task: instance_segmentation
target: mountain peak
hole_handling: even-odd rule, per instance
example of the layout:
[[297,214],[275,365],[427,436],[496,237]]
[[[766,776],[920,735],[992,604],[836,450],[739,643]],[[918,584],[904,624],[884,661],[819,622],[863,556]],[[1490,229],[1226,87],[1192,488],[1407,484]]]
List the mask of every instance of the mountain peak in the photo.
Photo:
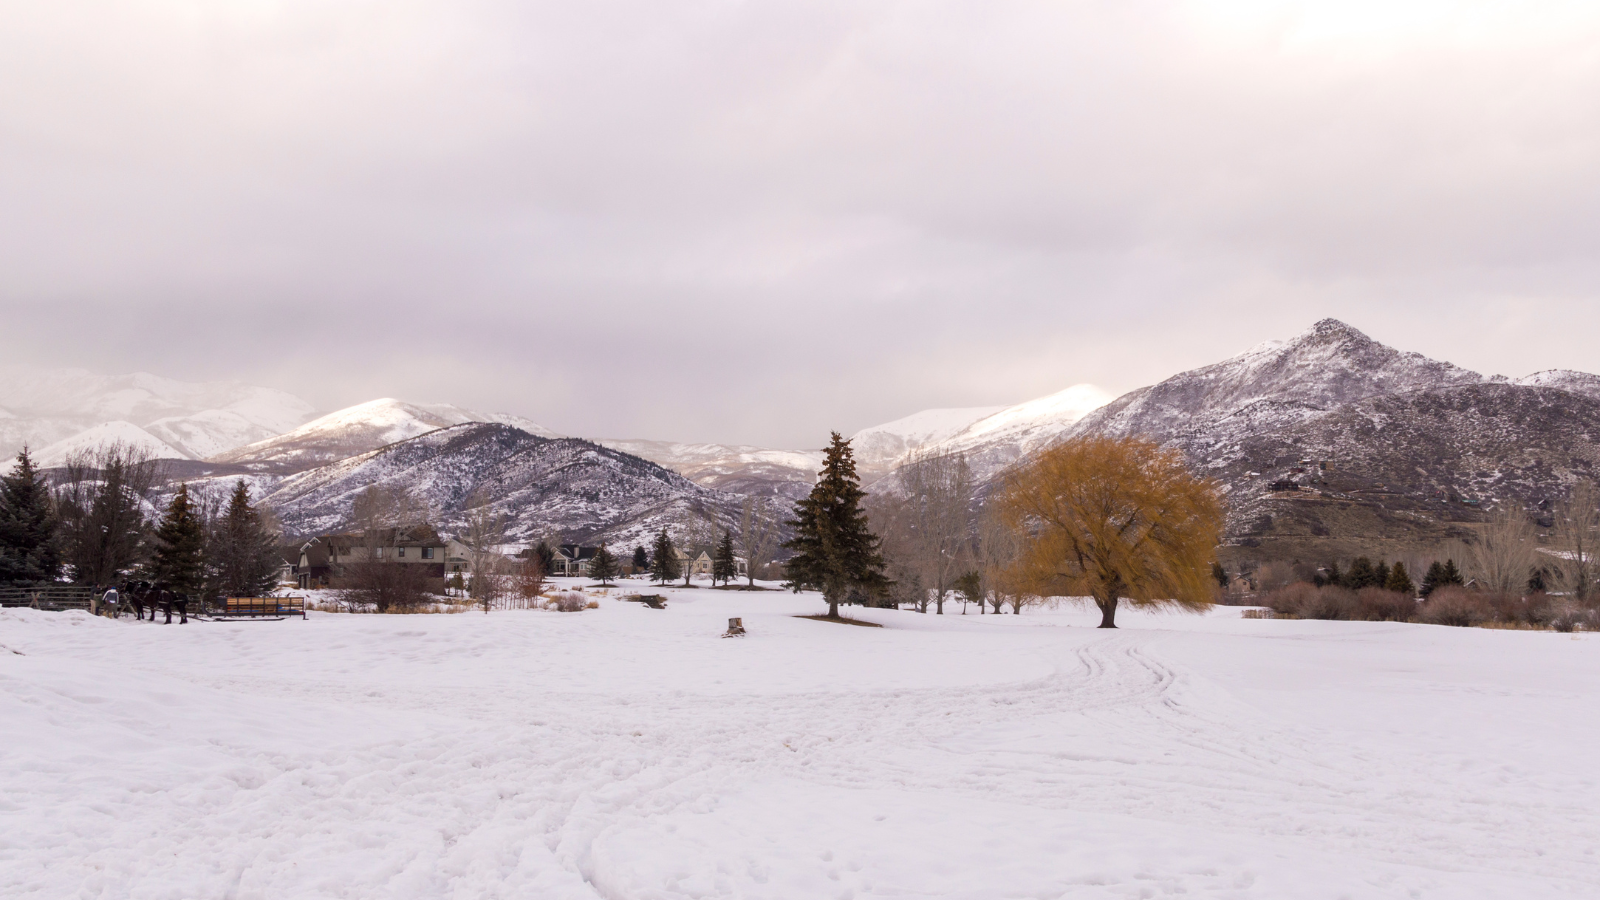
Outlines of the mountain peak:
[[1083,420],[1076,432],[1147,436],[1163,441],[1209,429],[1230,418],[1245,427],[1270,408],[1273,416],[1293,418],[1372,396],[1484,381],[1482,376],[1457,366],[1386,346],[1338,319],[1326,318],[1288,341],[1268,342],[1222,362],[1181,373],[1158,384],[1131,393]]

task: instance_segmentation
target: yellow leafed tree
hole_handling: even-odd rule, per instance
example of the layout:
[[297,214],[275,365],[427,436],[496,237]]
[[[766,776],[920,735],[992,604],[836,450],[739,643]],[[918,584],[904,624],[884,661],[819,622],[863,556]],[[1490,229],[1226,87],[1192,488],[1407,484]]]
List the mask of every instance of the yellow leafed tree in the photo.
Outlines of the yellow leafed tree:
[[1197,611],[1210,605],[1217,588],[1209,569],[1221,532],[1224,514],[1217,484],[1191,474],[1179,453],[1140,439],[1089,437],[1069,440],[1026,458],[1006,473],[997,502],[1006,521],[1021,537],[1022,546],[1013,571],[1019,583],[1041,596],[1091,596],[1102,613],[1101,628],[1114,628],[1117,605],[1123,599],[1136,606],[1176,605]]

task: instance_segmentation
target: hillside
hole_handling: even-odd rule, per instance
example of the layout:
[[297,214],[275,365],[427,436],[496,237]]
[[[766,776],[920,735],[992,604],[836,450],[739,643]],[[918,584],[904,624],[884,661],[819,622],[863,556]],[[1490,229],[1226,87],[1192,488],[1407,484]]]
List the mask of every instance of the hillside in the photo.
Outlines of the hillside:
[[1126,394],[1080,421],[1068,435],[1145,436],[1185,452],[1196,469],[1220,480],[1229,500],[1228,539],[1240,557],[1329,559],[1357,554],[1420,550],[1466,536],[1496,502],[1513,502],[1530,508],[1563,496],[1574,477],[1595,475],[1600,456],[1600,379],[1581,373],[1551,370],[1516,380],[1484,377],[1451,364],[1388,348],[1342,322],[1326,319],[1291,340],[1262,345],[1240,355]]
[[466,511],[484,497],[507,522],[507,542],[525,543],[540,537],[593,543],[605,539],[622,548],[645,542],[657,529],[703,518],[730,528],[741,502],[736,496],[704,488],[655,463],[580,439],[540,437],[500,423],[470,423],[440,429],[286,478],[267,498],[291,533],[310,534],[344,529],[354,498],[370,485],[405,490],[427,504],[433,520],[445,533],[458,533],[465,528]]
[[257,472],[286,475],[304,471],[443,428],[470,422],[499,422],[543,437],[555,437],[554,433],[534,423],[516,417],[479,413],[447,405],[412,404],[391,398],[383,398],[343,409],[316,419],[286,433],[217,454],[209,458],[210,462],[244,467]]
[[293,429],[311,417],[314,409],[306,402],[285,392],[236,382],[188,383],[144,373],[104,376],[83,370],[2,367],[0,377],[0,457],[11,457],[25,444],[37,449],[59,445],[54,451],[94,444],[98,436],[111,436],[175,458],[201,458],[238,445],[253,442]]

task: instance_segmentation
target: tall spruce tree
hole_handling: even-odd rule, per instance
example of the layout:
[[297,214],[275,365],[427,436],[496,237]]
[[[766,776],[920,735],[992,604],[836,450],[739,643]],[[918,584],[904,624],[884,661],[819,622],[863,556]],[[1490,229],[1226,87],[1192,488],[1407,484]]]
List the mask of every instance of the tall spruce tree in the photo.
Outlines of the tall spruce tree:
[[1379,585],[1375,569],[1370,559],[1364,556],[1355,558],[1343,579],[1344,586],[1354,590],[1358,590],[1367,587]]
[[1230,581],[1229,576],[1223,566],[1217,561],[1211,562],[1211,573],[1212,577],[1217,583],[1220,590],[1226,590]]
[[1425,574],[1419,592],[1423,598],[1427,598],[1441,583],[1444,576],[1444,565],[1435,559],[1430,565]]
[[641,572],[646,571],[649,567],[649,560],[648,555],[642,545],[635,547],[632,556],[632,565],[635,572]]
[[256,597],[271,592],[279,565],[276,542],[277,537],[269,527],[262,514],[250,501],[248,485],[241,479],[236,482],[225,513],[217,519],[208,548],[208,554],[215,592],[222,595],[237,597]]
[[168,506],[155,532],[156,545],[150,566],[153,581],[173,592],[199,596],[206,580],[204,527],[193,506],[186,484],[181,484]]
[[533,554],[537,559],[542,573],[547,577],[553,573],[555,552],[548,542],[542,539],[533,549]]
[[590,561],[589,570],[589,577],[600,581],[603,585],[616,578],[618,573],[618,565],[615,556],[609,552],[606,544],[602,543]]
[[1390,575],[1391,570],[1389,565],[1386,561],[1380,560],[1378,564],[1374,567],[1373,581],[1372,586],[1383,588],[1387,585]]
[[737,565],[730,531],[725,530],[721,540],[717,546],[713,561],[713,586],[720,579],[724,585],[731,583],[732,578],[737,576]]
[[673,543],[666,529],[663,528],[654,540],[650,569],[652,579],[663,584],[677,578],[680,573],[680,568]]
[[1408,597],[1415,597],[1416,589],[1403,562],[1397,561],[1390,570],[1384,586],[1387,590],[1404,594]]
[[869,529],[867,515],[861,506],[866,493],[860,487],[850,443],[835,432],[825,453],[825,462],[812,492],[795,506],[795,518],[789,522],[796,535],[782,546],[795,554],[786,565],[790,586],[796,592],[807,586],[819,589],[829,606],[829,617],[838,617],[838,604],[853,597],[878,597],[885,593],[890,585],[884,573],[885,561],[879,551],[880,541]]
[[58,577],[61,567],[61,556],[56,537],[57,524],[46,481],[38,473],[28,450],[25,446],[17,457],[11,474],[0,477],[0,583],[51,582]]
[[1441,585],[1453,585],[1460,586],[1464,585],[1464,577],[1452,559],[1447,559],[1443,572],[1443,576],[1439,583]]

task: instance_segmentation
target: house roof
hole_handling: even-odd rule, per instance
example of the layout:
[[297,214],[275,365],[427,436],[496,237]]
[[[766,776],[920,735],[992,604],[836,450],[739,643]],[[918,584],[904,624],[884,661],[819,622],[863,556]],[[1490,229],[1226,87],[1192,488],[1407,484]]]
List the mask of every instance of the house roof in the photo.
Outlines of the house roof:
[[[441,546],[446,543],[431,525],[425,524],[402,526],[376,529],[372,536],[378,546],[387,547],[408,547]],[[346,532],[326,536],[320,539],[336,544],[343,553],[347,548],[365,545],[369,539],[367,532]]]

